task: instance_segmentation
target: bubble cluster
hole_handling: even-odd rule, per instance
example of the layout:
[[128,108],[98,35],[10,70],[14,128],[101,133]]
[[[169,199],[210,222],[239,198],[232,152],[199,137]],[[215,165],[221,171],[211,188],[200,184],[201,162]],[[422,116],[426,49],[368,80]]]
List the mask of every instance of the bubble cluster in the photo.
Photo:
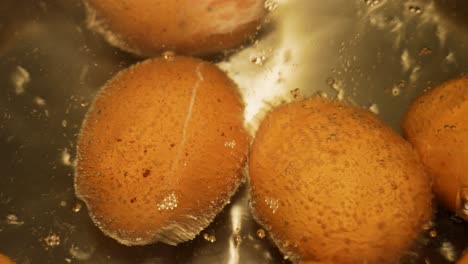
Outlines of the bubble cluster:
[[172,210],[178,207],[178,202],[177,197],[174,192],[171,192],[169,195],[163,198],[162,202],[157,205],[157,209],[160,210]]
[[22,225],[25,223],[22,221],[20,221],[18,217],[14,214],[10,214],[6,216],[6,223],[10,225]]
[[439,249],[440,254],[448,261],[450,262],[454,262],[456,259],[456,254],[454,246],[451,242],[446,241],[442,243]]
[[265,5],[265,9],[271,12],[275,10],[276,10],[278,4],[277,1],[279,0],[265,0],[264,7]]
[[378,5],[383,1],[381,0],[364,0],[365,4],[370,7],[373,7]]
[[204,233],[203,236],[204,239],[209,242],[212,243],[216,242],[216,237],[215,235],[211,235],[207,233]]
[[279,207],[279,201],[277,199],[269,198],[271,197],[266,197],[264,200],[265,203],[272,212],[274,214],[276,213]]
[[233,149],[236,145],[236,141],[234,140],[229,140],[231,141],[226,141],[224,144],[225,147],[231,148]]
[[51,248],[59,246],[61,242],[60,238],[61,237],[54,233],[50,233],[50,234],[42,240],[45,242],[46,246]]
[[421,8],[417,6],[412,6],[412,5],[408,7],[408,10],[411,12],[418,14],[422,13],[422,9]]

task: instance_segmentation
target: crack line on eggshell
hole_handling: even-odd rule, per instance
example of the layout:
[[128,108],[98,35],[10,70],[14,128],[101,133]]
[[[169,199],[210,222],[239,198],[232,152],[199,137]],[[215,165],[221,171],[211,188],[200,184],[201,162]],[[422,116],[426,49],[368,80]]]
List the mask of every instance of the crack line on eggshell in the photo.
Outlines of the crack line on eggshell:
[[186,116],[185,117],[182,130],[182,137],[181,141],[177,150],[176,156],[171,166],[171,171],[170,169],[171,175],[175,170],[180,160],[186,141],[188,125],[192,116],[196,98],[198,91],[199,88],[201,84],[204,80],[204,78],[201,72],[201,69],[203,65],[203,61],[197,65],[197,66],[195,70],[198,80],[197,81],[192,88],[191,96],[188,107]]

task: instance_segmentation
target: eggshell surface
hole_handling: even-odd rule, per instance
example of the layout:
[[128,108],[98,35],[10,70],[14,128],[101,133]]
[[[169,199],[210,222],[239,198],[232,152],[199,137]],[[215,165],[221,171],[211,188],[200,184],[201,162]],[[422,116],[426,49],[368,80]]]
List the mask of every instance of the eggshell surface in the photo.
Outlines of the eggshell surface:
[[341,103],[317,98],[282,105],[270,112],[260,126],[252,148],[249,164],[251,187],[251,203],[255,217],[269,232],[276,244],[293,262],[308,263],[394,263],[409,246],[420,231],[422,225],[432,218],[430,181],[416,153],[407,142],[367,111]]
[[249,139],[243,127],[243,103],[233,82],[218,67],[203,61],[186,57],[177,57],[166,60],[162,59],[147,60],[120,72],[103,87],[90,109],[82,126],[78,144],[78,156],[75,178],[76,195],[87,203],[90,215],[100,229],[123,244],[140,245],[160,241],[172,245],[192,239],[211,222],[217,213],[222,209],[243,179],[241,171],[246,161]]
[[101,34],[113,45],[142,56],[151,56],[158,55],[163,51],[173,51],[180,54],[206,55],[237,47],[255,33],[265,12],[263,0],[199,0],[195,1],[183,0],[88,0],[84,2],[88,8],[88,26]]
[[462,210],[465,205],[462,203],[468,203],[468,87],[468,76],[448,81],[418,97],[410,106],[403,124],[404,133],[409,142],[414,145],[434,181],[433,189],[439,201],[452,211],[459,212],[462,217],[468,218],[468,210],[463,214]]

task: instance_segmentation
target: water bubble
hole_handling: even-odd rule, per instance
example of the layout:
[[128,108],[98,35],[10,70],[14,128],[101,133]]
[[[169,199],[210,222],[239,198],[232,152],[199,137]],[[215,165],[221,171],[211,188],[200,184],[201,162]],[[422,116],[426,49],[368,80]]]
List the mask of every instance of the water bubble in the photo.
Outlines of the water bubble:
[[91,257],[94,252],[94,248],[86,250],[86,249],[78,247],[79,246],[72,245],[70,249],[69,250],[70,255],[75,259],[80,260],[87,260]]
[[240,235],[238,234],[237,233],[234,237],[234,243],[235,247],[239,247],[242,241],[242,239]]
[[343,101],[345,93],[345,91],[343,87],[343,82],[337,80],[332,77],[328,77],[330,78],[327,78],[326,82],[331,88],[337,92],[337,93],[336,97],[338,101]]
[[468,200],[466,201],[465,201],[463,205],[461,210],[459,211],[461,211],[461,215],[464,216],[465,219],[468,219]]
[[76,212],[80,212],[80,211],[82,207],[83,206],[79,203],[76,203],[73,207],[73,209],[72,207],[73,212],[78,213]]
[[433,238],[437,237],[437,231],[434,229],[429,232],[429,236]]
[[378,113],[379,115],[379,109],[377,104],[371,104],[369,107],[369,111],[377,115]]
[[407,85],[405,81],[401,80],[397,83],[397,87],[400,89],[402,89],[406,88]]
[[226,141],[224,144],[225,147],[228,147],[233,149],[236,145],[236,141],[234,140],[229,140],[231,141]]
[[178,207],[178,200],[174,192],[171,192],[168,196],[164,197],[161,203],[157,205],[157,208],[159,211],[164,210],[172,210]]
[[60,245],[60,237],[57,235],[53,233],[50,233],[48,236],[43,239],[47,246],[52,248]]
[[457,60],[454,53],[452,52],[451,52],[446,56],[445,60],[446,60],[448,64],[454,64],[458,61]]
[[254,64],[259,66],[263,66],[265,62],[267,59],[268,58],[264,55],[258,55],[260,56],[255,56],[251,57],[250,61]]
[[18,217],[17,216],[13,214],[10,214],[6,216],[6,223],[10,225],[23,225],[24,223],[23,221],[19,221]]
[[380,0],[365,0],[366,5],[370,7],[373,7],[379,4],[380,2]]
[[429,230],[429,229],[433,228],[434,224],[434,223],[433,221],[429,221],[429,222],[423,224],[422,228],[424,229],[422,230]]
[[409,8],[408,8],[410,12],[416,13],[419,14],[423,11],[422,10],[420,7],[416,6],[409,6]]
[[468,188],[464,188],[460,191],[459,196],[459,198],[460,204],[458,212],[460,216],[466,220],[468,220]]
[[425,47],[421,49],[419,53],[420,56],[424,56],[432,54],[432,50],[426,47]]
[[277,0],[266,0],[264,4],[265,9],[271,12],[272,11],[274,11],[277,7]]
[[456,260],[456,255],[454,247],[452,243],[445,241],[447,242],[443,242],[439,250],[440,254],[448,260],[448,261],[453,262]]
[[394,87],[392,90],[392,94],[393,96],[397,96],[400,95],[400,91],[401,92],[399,87]]
[[25,89],[25,87],[31,80],[29,72],[24,68],[21,66],[17,66],[15,71],[12,76],[12,81],[14,85],[16,95],[20,95],[24,93]]
[[40,97],[35,97],[34,99],[34,103],[39,106],[45,106],[46,104],[46,103],[45,99],[44,99]]
[[258,237],[261,239],[265,238],[266,234],[265,230],[261,229],[258,229],[256,233],[257,234],[257,238]]
[[66,148],[64,148],[62,152],[61,158],[63,166],[64,165],[69,166],[73,166],[71,159],[71,155],[68,149]]
[[207,234],[209,233],[204,233],[203,236],[203,238],[207,241],[211,243],[214,243],[216,241],[216,237],[213,235]]
[[345,91],[344,89],[340,89],[339,91],[338,89],[338,93],[336,97],[338,101],[343,101],[345,97]]
[[273,214],[276,213],[279,207],[279,201],[277,199],[269,198],[271,197],[266,197],[264,201],[267,206],[272,210]]
[[163,53],[163,58],[168,61],[172,61],[175,57],[175,52],[171,51],[167,51]]
[[336,141],[336,134],[331,134],[327,137],[326,141],[327,139],[327,142]]
[[263,254],[263,257],[267,260],[269,260],[268,263],[271,263],[272,258],[273,260],[271,253],[267,251],[266,250]]
[[298,88],[295,89],[290,91],[291,94],[294,100],[299,101],[304,99],[304,95],[303,95],[301,90]]

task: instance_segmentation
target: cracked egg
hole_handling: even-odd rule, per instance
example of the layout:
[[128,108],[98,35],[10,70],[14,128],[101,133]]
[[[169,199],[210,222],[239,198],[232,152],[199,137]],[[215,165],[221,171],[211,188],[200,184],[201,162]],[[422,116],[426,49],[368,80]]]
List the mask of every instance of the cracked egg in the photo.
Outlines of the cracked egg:
[[242,169],[246,160],[249,138],[243,126],[244,105],[234,83],[214,65],[197,59],[185,57],[170,57],[147,60],[120,72],[102,88],[87,114],[80,133],[77,152],[78,156],[75,179],[76,195],[86,202],[92,219],[103,232],[124,244],[131,245],[141,245],[159,241],[173,245],[192,239],[211,222],[218,212],[222,209],[243,179]]

